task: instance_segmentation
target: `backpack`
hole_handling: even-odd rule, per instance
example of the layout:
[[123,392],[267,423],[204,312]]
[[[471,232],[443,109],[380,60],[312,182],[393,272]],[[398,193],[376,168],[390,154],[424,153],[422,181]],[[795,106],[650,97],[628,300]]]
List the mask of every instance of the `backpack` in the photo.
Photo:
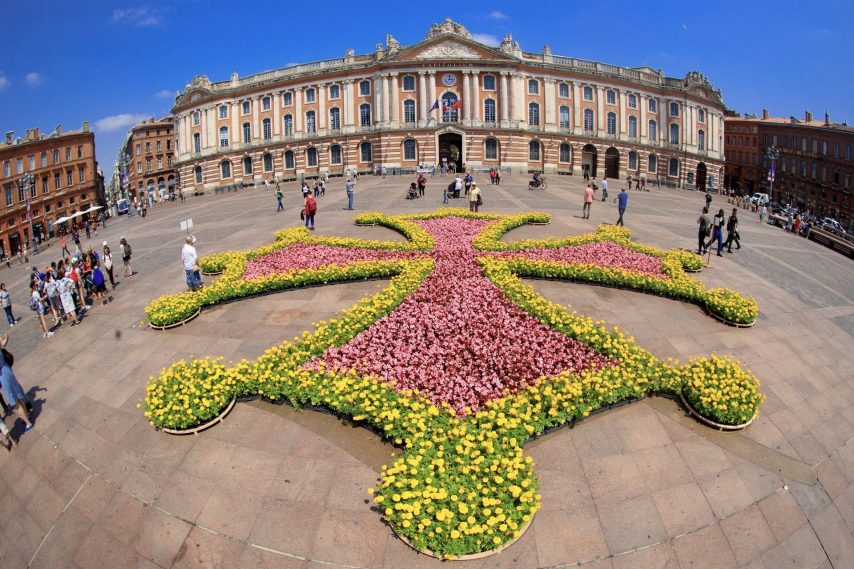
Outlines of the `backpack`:
[[314,198],[311,194],[308,194],[306,202],[306,211],[308,214],[312,214],[316,212],[317,208],[316,200]]
[[36,311],[38,312],[40,308],[40,302],[33,296],[30,297],[29,307],[32,311]]
[[125,246],[124,251],[125,249],[124,255],[128,257],[130,257],[132,253],[132,251],[131,247],[129,243],[128,242]]

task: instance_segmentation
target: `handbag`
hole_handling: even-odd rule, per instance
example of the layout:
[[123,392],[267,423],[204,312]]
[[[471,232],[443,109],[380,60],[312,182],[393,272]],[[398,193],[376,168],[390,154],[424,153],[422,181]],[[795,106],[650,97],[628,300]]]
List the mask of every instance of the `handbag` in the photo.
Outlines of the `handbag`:
[[305,217],[305,213],[304,209],[301,209],[300,212],[300,220],[303,221],[304,221]]
[[478,195],[477,198],[476,203],[479,207],[480,206],[484,203],[483,202],[481,195]]

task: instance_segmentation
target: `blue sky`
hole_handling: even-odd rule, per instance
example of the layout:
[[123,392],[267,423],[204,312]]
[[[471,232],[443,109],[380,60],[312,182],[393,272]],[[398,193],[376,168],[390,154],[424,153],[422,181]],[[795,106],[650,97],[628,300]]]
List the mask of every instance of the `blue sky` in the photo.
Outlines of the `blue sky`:
[[232,71],[244,75],[302,62],[342,56],[347,47],[366,54],[390,32],[405,46],[421,41],[431,24],[451,16],[487,44],[510,32],[525,51],[539,52],[547,42],[555,53],[631,67],[647,65],[679,78],[692,69],[702,71],[723,93],[726,104],[737,111],[759,113],[765,107],[775,116],[802,115],[807,108],[818,118],[827,110],[833,120],[854,123],[854,51],[846,42],[854,16],[854,1],[830,0],[812,6],[796,1],[636,2],[623,1],[457,2],[455,7],[439,12],[437,3],[373,1],[349,2],[208,2],[200,0],[176,0],[166,3],[109,2],[97,0],[78,2],[9,0],[0,16],[0,34],[4,39],[0,67],[0,132],[13,130],[20,135],[33,126],[49,132],[57,123],[74,130],[88,119],[96,132],[97,156],[104,171],[111,172],[117,150],[128,128],[143,117],[168,113],[175,92],[196,74],[206,73],[213,81],[227,79]]

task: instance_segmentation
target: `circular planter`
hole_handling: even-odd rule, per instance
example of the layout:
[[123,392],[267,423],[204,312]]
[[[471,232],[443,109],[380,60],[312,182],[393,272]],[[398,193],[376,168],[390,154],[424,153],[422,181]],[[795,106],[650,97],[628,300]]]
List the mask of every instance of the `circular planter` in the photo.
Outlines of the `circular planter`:
[[206,276],[217,276],[222,274],[223,272],[224,271],[214,272],[210,272],[200,271],[201,273],[202,274]]
[[233,408],[237,400],[233,398],[222,412],[215,418],[207,422],[192,428],[184,430],[172,429],[161,427],[159,430],[166,433],[174,435],[183,435],[196,434],[223,421]]
[[756,320],[750,323],[745,324],[731,321],[716,313],[707,307],[705,309],[712,317],[721,322],[734,327],[741,328],[748,328],[752,327],[756,324]]
[[182,326],[194,319],[201,313],[201,307],[197,311],[187,318],[179,322],[163,326],[154,325],[149,322],[149,326],[153,329],[158,330],[167,330]]
[[685,268],[683,265],[683,271],[687,273],[697,273],[701,272],[703,268],[701,264],[700,268],[694,269]]
[[547,222],[528,222],[528,226],[529,225],[541,226],[550,225],[550,221],[545,221]]
[[[500,553],[514,544],[525,535],[535,516],[531,516],[527,523],[522,527],[520,535],[516,538],[494,549],[482,552],[453,557],[453,561],[463,561],[483,559]],[[416,551],[437,559],[444,560],[450,559],[447,557],[427,549],[419,549],[413,546],[407,538],[399,534],[394,527],[389,524],[397,537],[407,545]]]
[[680,390],[679,395],[680,399],[685,407],[689,412],[693,416],[702,423],[708,426],[719,430],[720,431],[735,431],[744,429],[748,426],[755,420],[756,416],[754,415],[751,419],[744,423],[737,425],[729,425],[718,423],[705,417],[695,410]]

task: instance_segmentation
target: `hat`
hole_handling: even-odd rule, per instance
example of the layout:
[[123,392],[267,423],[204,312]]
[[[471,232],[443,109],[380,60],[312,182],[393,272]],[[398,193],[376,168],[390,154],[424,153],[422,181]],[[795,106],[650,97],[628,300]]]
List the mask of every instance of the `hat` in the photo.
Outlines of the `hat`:
[[106,247],[108,245],[107,241],[103,241],[103,245],[101,246]]

